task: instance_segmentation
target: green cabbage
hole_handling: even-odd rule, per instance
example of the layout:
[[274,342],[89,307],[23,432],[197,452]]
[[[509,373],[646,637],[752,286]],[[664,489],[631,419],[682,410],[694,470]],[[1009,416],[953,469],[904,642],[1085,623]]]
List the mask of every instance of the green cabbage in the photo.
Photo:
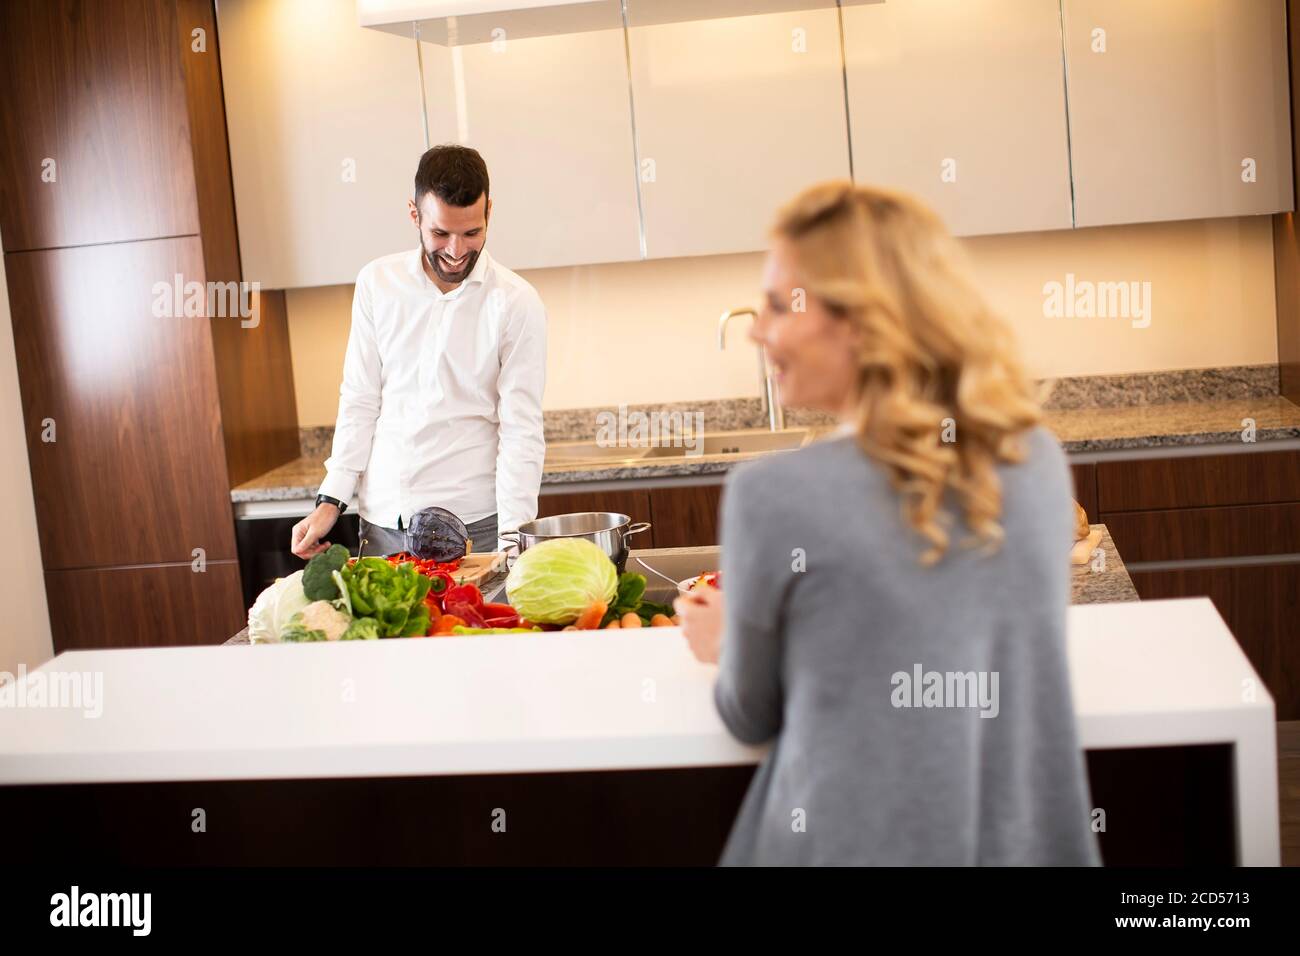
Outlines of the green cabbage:
[[259,595],[249,613],[248,625],[250,644],[279,642],[281,633],[294,615],[311,603],[304,590],[301,581],[304,571],[298,570],[292,574],[277,580]]
[[616,594],[617,576],[614,564],[601,548],[586,539],[562,538],[544,541],[522,552],[508,575],[506,589],[509,601],[522,618],[533,623],[566,625],[576,620],[582,612],[595,602],[609,603]]

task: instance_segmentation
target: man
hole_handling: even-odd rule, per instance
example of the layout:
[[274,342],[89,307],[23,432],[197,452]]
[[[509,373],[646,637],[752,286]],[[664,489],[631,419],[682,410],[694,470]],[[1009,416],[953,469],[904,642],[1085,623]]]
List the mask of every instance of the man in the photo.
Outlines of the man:
[[546,317],[539,295],[525,280],[493,261],[484,248],[491,207],[487,167],[477,150],[448,144],[428,150],[420,159],[408,212],[420,235],[420,249],[382,257],[364,266],[357,279],[333,447],[313,512],[292,529],[291,551],[305,559],[329,546],[326,536],[356,492],[366,554],[391,554],[405,549],[405,529],[413,512],[430,505],[445,508],[465,521],[476,551],[499,549],[498,527],[511,530],[535,517],[545,448],[541,406],[545,375]]

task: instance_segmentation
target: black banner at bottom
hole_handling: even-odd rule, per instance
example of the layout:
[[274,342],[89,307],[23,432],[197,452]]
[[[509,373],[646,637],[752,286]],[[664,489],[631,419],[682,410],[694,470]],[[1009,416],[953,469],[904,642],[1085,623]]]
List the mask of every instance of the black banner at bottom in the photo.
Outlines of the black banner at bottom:
[[495,940],[513,934],[571,937],[610,926],[651,940],[667,927],[678,940],[688,924],[704,932],[712,920],[730,937],[750,926],[762,934],[773,918],[794,927],[815,915],[819,929],[843,922],[860,934],[876,923],[896,931],[910,925],[928,944],[949,937],[970,940],[974,926],[982,939],[1041,939],[1045,930],[1069,939],[1080,936],[1210,938],[1227,943],[1245,933],[1285,930],[1300,886],[1295,869],[1140,870],[918,869],[719,870],[655,869],[247,869],[93,870],[51,867],[9,858],[0,909],[7,940],[75,935],[79,940],[146,938],[195,943],[244,942],[265,937],[336,943],[351,938],[374,940],[395,932],[422,934],[432,942],[441,930],[457,926]]

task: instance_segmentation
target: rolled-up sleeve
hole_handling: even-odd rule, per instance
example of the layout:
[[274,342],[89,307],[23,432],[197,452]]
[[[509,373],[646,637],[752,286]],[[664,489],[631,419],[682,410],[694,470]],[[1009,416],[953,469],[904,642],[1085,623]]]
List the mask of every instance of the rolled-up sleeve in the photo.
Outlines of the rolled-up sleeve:
[[770,503],[760,500],[762,492],[744,466],[731,473],[726,485],[721,516],[722,585],[724,596],[724,627],[714,699],[720,717],[732,735],[743,743],[759,745],[773,738],[781,730],[784,702],[782,679],[783,642],[781,624],[782,605],[791,579],[791,570],[785,558],[786,546],[768,533],[772,528]]
[[542,405],[546,368],[546,313],[540,298],[530,289],[509,304],[504,316],[500,344],[500,371],[498,381],[498,405],[499,433],[496,472],[496,490],[499,531],[516,530],[519,525],[536,517],[545,450]]
[[381,403],[382,370],[373,317],[371,280],[369,271],[363,270],[355,286],[351,323],[340,390],[340,399],[331,455],[325,462],[326,475],[317,492],[349,503],[368,463]]

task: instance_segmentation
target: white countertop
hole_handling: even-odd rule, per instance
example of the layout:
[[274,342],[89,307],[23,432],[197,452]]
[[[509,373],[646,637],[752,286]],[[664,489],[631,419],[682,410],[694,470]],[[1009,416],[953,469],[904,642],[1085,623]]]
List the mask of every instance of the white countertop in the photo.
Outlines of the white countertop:
[[[713,667],[695,662],[676,627],[639,630],[319,644],[109,650],[64,653],[26,677],[28,682],[80,671],[102,675],[102,715],[92,719],[78,709],[0,706],[0,784],[464,774],[702,766],[753,763],[763,752],[731,740],[712,706]],[[1238,741],[1273,720],[1273,702],[1207,598],[1070,607],[1069,650],[1074,697],[1084,748]],[[1254,700],[1242,691],[1254,680]]]

